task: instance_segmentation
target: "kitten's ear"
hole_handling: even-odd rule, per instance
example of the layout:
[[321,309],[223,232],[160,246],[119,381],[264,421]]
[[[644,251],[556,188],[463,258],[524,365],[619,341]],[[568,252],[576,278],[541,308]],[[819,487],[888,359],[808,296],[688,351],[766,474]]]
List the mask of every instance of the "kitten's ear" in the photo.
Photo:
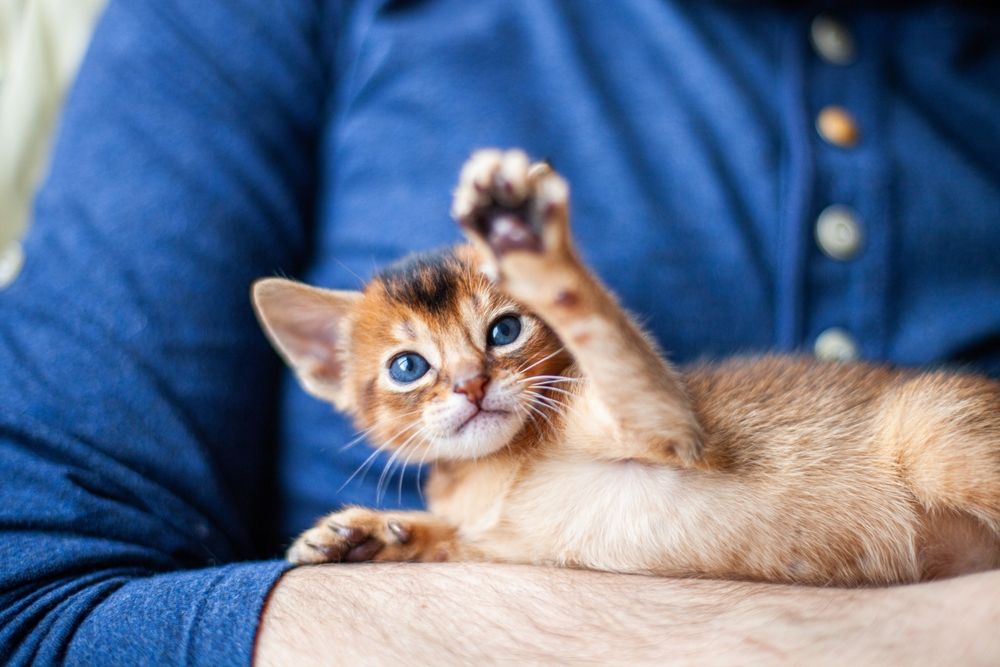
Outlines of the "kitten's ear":
[[307,391],[320,398],[331,401],[341,410],[348,410],[352,402],[345,387],[344,378],[343,356],[349,334],[349,323],[354,309],[362,297],[362,292],[326,290],[279,278],[267,278],[256,281],[252,287],[252,302],[258,319],[272,344],[298,376],[300,382]]

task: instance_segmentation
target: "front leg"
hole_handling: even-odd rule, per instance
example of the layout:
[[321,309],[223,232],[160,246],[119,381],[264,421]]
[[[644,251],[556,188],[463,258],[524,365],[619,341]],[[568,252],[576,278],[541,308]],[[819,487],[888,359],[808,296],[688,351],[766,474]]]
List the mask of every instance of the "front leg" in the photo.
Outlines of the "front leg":
[[385,561],[424,561],[477,560],[475,550],[460,541],[456,528],[427,512],[384,512],[358,507],[351,507],[326,516],[296,539],[286,554],[287,560],[297,565],[338,562]]
[[531,164],[521,151],[482,150],[474,154],[463,168],[453,205],[453,214],[483,259],[484,268],[510,296],[527,306],[553,329],[576,360],[592,392],[614,424],[615,442],[601,445],[600,457],[705,467],[700,427],[694,414],[681,376],[620,306],[605,286],[586,268],[573,247],[569,228],[568,185],[547,163]]

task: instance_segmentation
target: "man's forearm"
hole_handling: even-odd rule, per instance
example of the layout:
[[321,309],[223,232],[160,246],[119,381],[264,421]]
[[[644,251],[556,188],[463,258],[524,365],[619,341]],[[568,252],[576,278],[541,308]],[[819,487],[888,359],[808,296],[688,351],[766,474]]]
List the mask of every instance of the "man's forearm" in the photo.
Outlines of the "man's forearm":
[[258,665],[359,664],[373,661],[430,664],[494,661],[533,662],[661,663],[665,661],[699,664],[803,663],[860,664],[994,664],[1000,655],[1000,571],[916,586],[862,590],[802,588],[737,582],[682,580],[520,566],[481,564],[381,564],[300,568],[289,572],[276,587],[265,610],[256,651]]

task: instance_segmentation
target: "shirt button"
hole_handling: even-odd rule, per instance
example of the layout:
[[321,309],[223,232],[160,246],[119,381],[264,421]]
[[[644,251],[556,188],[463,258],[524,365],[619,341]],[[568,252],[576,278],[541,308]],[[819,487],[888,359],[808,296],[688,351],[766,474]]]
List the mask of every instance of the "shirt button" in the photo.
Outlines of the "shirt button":
[[852,336],[842,328],[833,327],[822,332],[816,339],[814,345],[814,352],[817,358],[822,361],[839,362],[846,362],[858,359],[858,347]]
[[860,250],[863,240],[863,234],[857,213],[850,207],[838,204],[829,206],[820,213],[817,219],[815,231],[816,242],[822,251],[829,257],[836,260],[845,261],[852,259]]
[[860,131],[852,115],[843,107],[832,105],[823,108],[819,113],[816,120],[816,129],[820,136],[829,143],[838,147],[847,148],[856,145],[860,138]]
[[21,269],[24,259],[23,250],[21,244],[16,241],[12,241],[7,247],[0,250],[0,289],[6,288],[14,281]]
[[842,65],[847,65],[853,62],[856,57],[855,42],[850,32],[842,22],[828,15],[821,14],[815,17],[810,26],[810,40],[814,49],[820,57],[831,64]]

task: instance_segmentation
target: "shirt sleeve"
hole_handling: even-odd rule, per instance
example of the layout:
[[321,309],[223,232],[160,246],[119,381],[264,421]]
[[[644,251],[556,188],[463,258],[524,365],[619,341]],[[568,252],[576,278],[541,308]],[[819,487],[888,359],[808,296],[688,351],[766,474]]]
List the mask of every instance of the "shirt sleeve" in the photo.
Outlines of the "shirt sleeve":
[[275,551],[267,530],[275,501],[269,487],[279,367],[253,319],[247,290],[255,277],[296,270],[306,256],[326,77],[327,9],[313,0],[189,2],[166,0],[124,0],[112,3],[102,18],[66,108],[49,175],[36,203],[34,225],[24,242],[25,264],[20,278],[0,295],[0,663],[248,665],[263,601],[285,565],[250,560]]

